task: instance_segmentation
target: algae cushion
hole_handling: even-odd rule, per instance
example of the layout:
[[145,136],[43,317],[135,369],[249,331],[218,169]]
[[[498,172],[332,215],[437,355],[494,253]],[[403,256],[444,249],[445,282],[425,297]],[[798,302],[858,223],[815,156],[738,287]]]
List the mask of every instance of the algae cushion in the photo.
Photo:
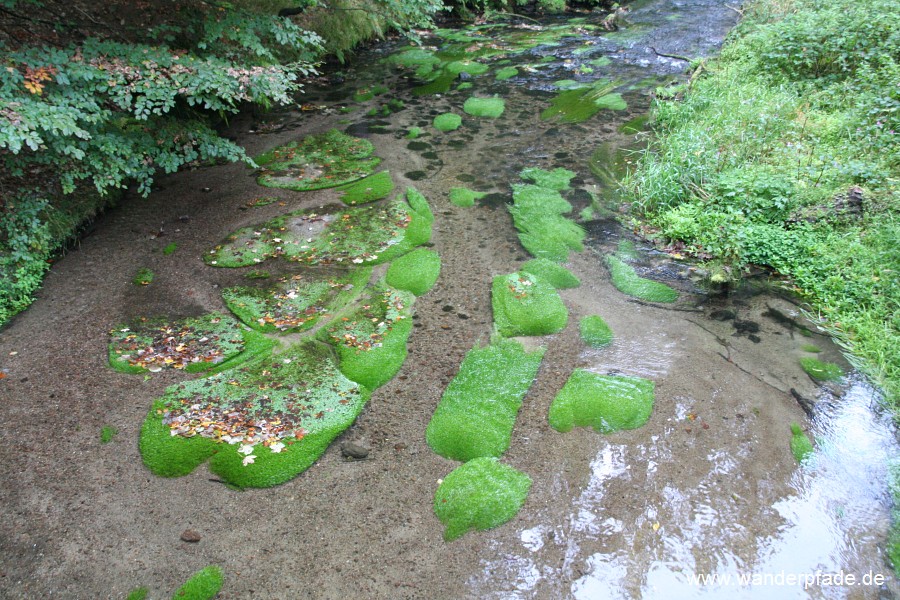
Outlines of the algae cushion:
[[554,400],[549,410],[549,420],[552,427],[561,432],[569,431],[574,426],[591,426],[599,432],[606,433],[624,429],[634,429],[642,426],[649,418],[652,411],[654,399],[654,382],[642,378],[619,376],[604,376],[581,369],[576,369]]

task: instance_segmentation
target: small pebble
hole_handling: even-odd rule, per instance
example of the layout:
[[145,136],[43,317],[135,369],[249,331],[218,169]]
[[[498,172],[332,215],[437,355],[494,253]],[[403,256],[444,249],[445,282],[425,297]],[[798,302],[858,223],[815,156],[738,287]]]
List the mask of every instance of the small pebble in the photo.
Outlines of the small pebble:
[[189,543],[197,543],[201,540],[202,536],[196,531],[192,529],[187,529],[181,534],[180,539],[183,541]]

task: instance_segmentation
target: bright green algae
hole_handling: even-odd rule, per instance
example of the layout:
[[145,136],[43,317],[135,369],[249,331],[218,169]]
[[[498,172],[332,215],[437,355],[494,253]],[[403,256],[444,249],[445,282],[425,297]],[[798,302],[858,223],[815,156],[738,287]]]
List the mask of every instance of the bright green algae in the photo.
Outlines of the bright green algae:
[[394,189],[394,184],[388,171],[382,171],[341,187],[341,201],[348,205],[354,205],[370,203],[388,197]]
[[582,318],[579,324],[580,334],[583,341],[589,346],[593,348],[602,348],[612,343],[613,337],[613,332],[605,321],[600,316],[595,315]]
[[425,294],[433,287],[439,277],[441,265],[440,255],[430,250],[420,248],[393,261],[388,269],[385,278],[387,284],[396,289],[408,291],[418,296]]
[[630,296],[652,302],[667,303],[675,302],[678,297],[678,292],[667,285],[638,276],[633,267],[614,256],[607,256],[607,263],[614,286],[620,291]]
[[570,271],[564,267],[554,262],[544,258],[538,258],[525,262],[520,269],[521,272],[529,273],[548,283],[558,289],[574,288],[581,285],[580,280]]
[[260,185],[302,191],[334,187],[351,182],[371,174],[381,159],[372,156],[375,148],[369,141],[353,137],[333,129],[324,133],[308,136],[299,141],[280,146],[255,158],[255,162],[262,168],[258,181]]
[[358,294],[368,281],[371,273],[371,266],[327,273],[305,273],[283,278],[277,286],[264,288],[254,287],[237,287],[225,289],[222,293],[223,299],[230,310],[243,322],[254,329],[264,332],[294,333],[311,328],[321,318],[332,314]]
[[189,578],[176,592],[173,597],[173,600],[211,600],[217,595],[224,583],[224,574],[220,566],[215,565],[211,565],[199,571]]
[[561,263],[566,260],[570,251],[582,251],[586,233],[579,225],[563,216],[572,211],[572,206],[559,192],[568,188],[570,179],[574,176],[573,172],[562,169],[550,171],[534,168],[522,170],[521,177],[535,181],[541,184],[513,184],[513,205],[509,208],[522,245],[533,256]]
[[543,169],[530,167],[524,169],[520,172],[520,176],[523,180],[530,181],[539,187],[558,191],[570,189],[570,180],[576,176],[575,172],[562,168],[558,168],[548,171]]
[[388,261],[407,252],[430,239],[433,216],[427,208],[427,201],[419,211],[397,197],[391,201],[345,209],[330,207],[331,211],[303,210],[290,213],[255,226],[242,228],[232,234],[221,244],[204,256],[207,264],[220,267],[240,267],[254,265],[271,258],[281,258],[289,261],[310,264],[376,264]]
[[415,298],[412,294],[379,285],[371,289],[351,312],[343,314],[319,331],[319,338],[334,345],[340,359],[339,367],[344,376],[370,390],[376,389],[391,379],[401,367],[407,355],[407,341],[412,329],[411,309]]
[[463,108],[464,112],[473,116],[488,118],[497,118],[501,116],[505,109],[505,103],[503,99],[498,97],[487,98],[471,97],[465,101]]
[[474,348],[467,353],[458,373],[447,387],[426,430],[426,442],[438,454],[447,458],[463,461],[485,456],[499,457],[508,449],[515,420],[523,399],[535,377],[544,353],[543,349],[527,353],[521,344],[513,340],[502,340],[484,348]]
[[269,487],[289,480],[310,466],[339,434],[354,421],[369,397],[369,391],[345,377],[339,370],[329,347],[315,341],[292,345],[288,350],[269,359],[207,378],[170,386],[162,398],[155,401],[141,429],[140,449],[145,465],[157,475],[171,477],[186,475],[203,462],[209,459],[209,469],[227,482],[238,487]]
[[649,418],[654,404],[654,382],[645,379],[633,377],[599,375],[582,369],[576,369],[552,402],[549,413],[549,422],[554,429],[561,432],[568,432],[574,426],[590,426],[599,432],[606,433],[624,429],[634,429],[642,426]]
[[601,110],[605,109],[614,110],[623,110],[627,108],[627,104],[620,94],[612,92],[619,84],[606,80],[601,80],[587,87],[575,87],[561,91],[551,102],[551,106],[541,113],[541,119],[546,120],[554,120],[564,123],[580,123],[589,119]]
[[471,529],[483,530],[496,527],[511,520],[522,507],[532,484],[530,477],[513,468],[498,462],[496,458],[483,457],[473,459],[448,474],[436,491],[434,501],[434,511],[439,520],[446,526],[444,539],[450,541],[458,538]]
[[495,325],[499,333],[505,337],[518,336],[537,336],[555,333],[562,330],[566,325],[568,318],[568,312],[559,295],[554,287],[529,273],[515,273],[495,277],[492,284],[492,303]]
[[843,371],[839,365],[832,363],[822,361],[815,358],[808,357],[800,358],[800,364],[803,369],[809,376],[818,381],[839,381],[843,375]]
[[814,452],[814,447],[812,442],[799,425],[792,423],[791,428],[792,435],[790,445],[791,451],[798,463],[802,463],[808,459]]

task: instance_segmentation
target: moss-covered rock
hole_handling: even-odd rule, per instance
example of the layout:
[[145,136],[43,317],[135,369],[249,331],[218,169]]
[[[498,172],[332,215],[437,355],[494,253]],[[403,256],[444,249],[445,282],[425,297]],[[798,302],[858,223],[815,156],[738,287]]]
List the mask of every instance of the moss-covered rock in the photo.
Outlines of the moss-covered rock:
[[393,261],[386,274],[386,283],[393,288],[410,292],[418,296],[425,294],[433,287],[439,277],[441,265],[440,255],[430,250],[420,248]]
[[458,373],[447,387],[426,430],[426,442],[438,454],[447,458],[463,461],[486,456],[499,457],[508,449],[515,420],[523,399],[535,377],[543,355],[543,349],[527,353],[520,343],[513,340],[502,340],[484,348],[474,348],[467,353]]
[[505,103],[503,99],[498,97],[485,98],[471,97],[464,102],[463,108],[464,112],[473,116],[488,118],[497,118],[501,116],[505,109]]
[[171,477],[186,475],[206,460],[210,460],[210,470],[227,482],[238,487],[269,487],[289,480],[310,466],[336,437],[354,421],[369,397],[369,391],[344,376],[339,370],[328,346],[314,342],[295,345],[272,358],[210,377],[170,386],[162,398],[155,401],[141,429],[140,449],[145,465],[157,475]]
[[165,369],[177,369],[192,372],[206,371],[228,362],[232,365],[245,349],[244,328],[229,316],[215,313],[202,316],[173,321],[158,319],[138,319],[127,325],[117,327],[110,332],[109,363],[115,370],[126,373],[156,372]]
[[258,181],[260,185],[302,191],[335,187],[370,175],[381,160],[372,156],[375,148],[366,140],[352,137],[335,129],[321,134],[310,135],[297,142],[292,142],[269,151],[253,159],[262,168]]
[[353,208],[327,207],[323,210],[304,210],[293,212],[258,225],[240,229],[232,234],[219,245],[204,256],[207,264],[219,267],[236,267],[251,266],[272,258],[317,265],[344,264],[377,264],[391,260],[430,240],[432,216],[430,212],[417,210],[399,198],[391,201]]
[[434,118],[433,125],[436,129],[442,132],[447,132],[455,130],[461,126],[462,118],[458,115],[454,113],[444,113]]
[[449,195],[450,201],[455,205],[461,207],[470,207],[474,205],[475,201],[487,195],[487,192],[479,192],[466,188],[452,188]]
[[642,426],[650,417],[654,401],[654,382],[637,377],[607,376],[597,374],[581,369],[576,369],[552,402],[549,413],[549,420],[552,427],[558,431],[565,432],[571,430],[573,426],[590,426],[599,432],[606,433],[624,429],[634,429]]
[[359,305],[350,312],[342,315],[320,331],[319,338],[333,345],[340,359],[339,368],[344,376],[370,390],[376,389],[391,379],[401,367],[407,355],[407,341],[412,329],[411,309],[415,298],[412,294],[379,285],[375,287],[360,300]]
[[499,333],[505,337],[518,336],[534,336],[551,334],[562,330],[567,325],[568,313],[559,295],[554,287],[529,273],[514,273],[495,277],[492,286],[492,303],[495,325]]
[[450,541],[460,537],[470,529],[484,530],[496,527],[511,520],[522,507],[532,483],[529,477],[513,468],[500,463],[494,458],[485,457],[474,459],[457,468],[445,478],[436,491],[434,501],[434,511],[439,520],[446,526],[444,539]]
[[609,326],[600,316],[593,315],[582,318],[579,324],[581,339],[589,346],[593,348],[602,348],[612,343],[613,337],[613,333]]
[[818,359],[809,357],[800,358],[800,364],[803,369],[809,376],[818,381],[839,381],[843,376],[843,371],[839,365],[833,363],[822,361]]
[[607,263],[613,285],[620,291],[627,295],[644,300],[661,303],[671,303],[676,301],[678,297],[678,292],[665,284],[641,277],[637,274],[634,268],[615,256],[607,256]]
[[173,600],[212,600],[219,592],[224,583],[224,574],[220,566],[212,565],[199,571],[189,578],[176,592],[173,596]]
[[341,187],[341,201],[348,205],[356,205],[370,203],[388,197],[394,189],[394,184],[388,171],[382,171]]
[[545,258],[537,258],[524,263],[520,269],[520,271],[531,274],[548,283],[558,289],[574,288],[581,285],[580,280],[570,271],[566,268]]
[[792,424],[791,429],[792,435],[790,443],[791,451],[798,463],[804,463],[814,452],[814,448],[813,443],[798,424]]
[[276,286],[267,288],[251,287],[236,287],[224,289],[222,295],[226,305],[242,322],[259,331],[266,332],[295,333],[313,327],[320,318],[332,315],[344,305],[358,295],[368,281],[371,273],[371,267],[362,267],[355,269],[305,273],[283,278]]

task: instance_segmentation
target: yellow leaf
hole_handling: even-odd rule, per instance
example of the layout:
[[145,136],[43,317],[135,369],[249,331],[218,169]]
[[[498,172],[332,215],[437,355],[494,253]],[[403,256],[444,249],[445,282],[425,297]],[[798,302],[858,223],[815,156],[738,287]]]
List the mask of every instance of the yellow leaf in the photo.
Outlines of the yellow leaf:
[[24,85],[27,90],[33,94],[39,95],[42,94],[43,85],[37,82],[33,81],[25,81]]

